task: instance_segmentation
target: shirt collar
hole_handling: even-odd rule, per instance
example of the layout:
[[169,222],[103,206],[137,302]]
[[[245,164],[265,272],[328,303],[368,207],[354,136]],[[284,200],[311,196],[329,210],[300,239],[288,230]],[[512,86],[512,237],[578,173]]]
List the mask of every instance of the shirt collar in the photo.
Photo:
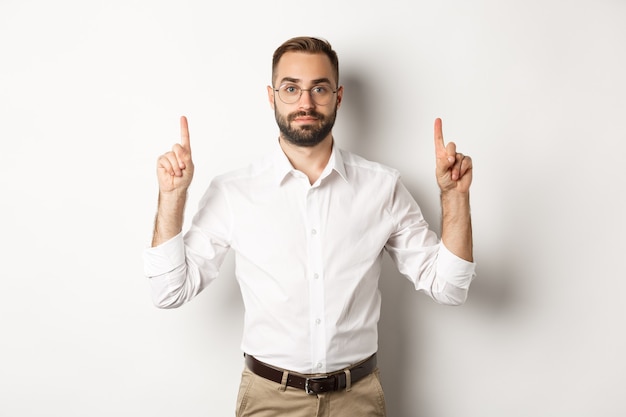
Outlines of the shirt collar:
[[[296,170],[292,165],[277,141],[274,153],[275,180],[277,185],[281,185],[289,174],[290,174]],[[322,179],[328,176],[332,171],[336,171],[346,182],[348,181],[341,150],[336,145],[333,140],[333,145],[331,155],[328,163],[320,177]]]

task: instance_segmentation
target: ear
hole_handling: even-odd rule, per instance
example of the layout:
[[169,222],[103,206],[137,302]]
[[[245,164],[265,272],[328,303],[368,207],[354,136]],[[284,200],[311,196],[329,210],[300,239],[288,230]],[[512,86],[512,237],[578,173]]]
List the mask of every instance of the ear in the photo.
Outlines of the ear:
[[341,85],[337,90],[337,100],[336,105],[337,109],[340,107],[342,100],[344,89],[343,85],[342,87]]
[[267,87],[268,99],[270,106],[273,109],[271,110],[275,110],[275,105],[274,101],[275,97],[274,90],[271,86],[268,85]]

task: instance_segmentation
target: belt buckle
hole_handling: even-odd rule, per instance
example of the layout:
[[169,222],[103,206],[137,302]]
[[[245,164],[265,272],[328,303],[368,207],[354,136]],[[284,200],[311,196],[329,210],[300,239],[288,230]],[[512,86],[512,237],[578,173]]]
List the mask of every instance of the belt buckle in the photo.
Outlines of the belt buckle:
[[317,394],[318,393],[313,390],[312,390],[309,384],[312,382],[322,381],[328,378],[326,377],[307,377],[305,380],[305,386],[304,388],[306,393],[309,395]]

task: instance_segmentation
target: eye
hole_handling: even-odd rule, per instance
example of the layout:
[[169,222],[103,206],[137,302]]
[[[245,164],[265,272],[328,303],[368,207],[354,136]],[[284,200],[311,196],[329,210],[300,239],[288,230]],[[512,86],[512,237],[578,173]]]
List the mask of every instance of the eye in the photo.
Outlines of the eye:
[[320,85],[316,86],[311,89],[314,94],[321,95],[325,95],[329,93],[331,91],[329,86],[323,85]]
[[294,85],[285,85],[281,88],[285,93],[292,94],[297,94],[300,88]]

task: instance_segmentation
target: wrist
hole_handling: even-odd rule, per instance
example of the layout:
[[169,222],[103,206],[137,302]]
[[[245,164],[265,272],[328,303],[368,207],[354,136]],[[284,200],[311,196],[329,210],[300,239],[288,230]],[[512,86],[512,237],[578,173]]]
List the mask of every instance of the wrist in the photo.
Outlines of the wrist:
[[165,191],[159,189],[159,203],[170,204],[174,203],[178,204],[182,201],[186,201],[187,195],[187,188],[183,189],[176,189]]
[[452,189],[450,190],[441,190],[440,197],[442,202],[469,202],[469,191],[463,192]]

